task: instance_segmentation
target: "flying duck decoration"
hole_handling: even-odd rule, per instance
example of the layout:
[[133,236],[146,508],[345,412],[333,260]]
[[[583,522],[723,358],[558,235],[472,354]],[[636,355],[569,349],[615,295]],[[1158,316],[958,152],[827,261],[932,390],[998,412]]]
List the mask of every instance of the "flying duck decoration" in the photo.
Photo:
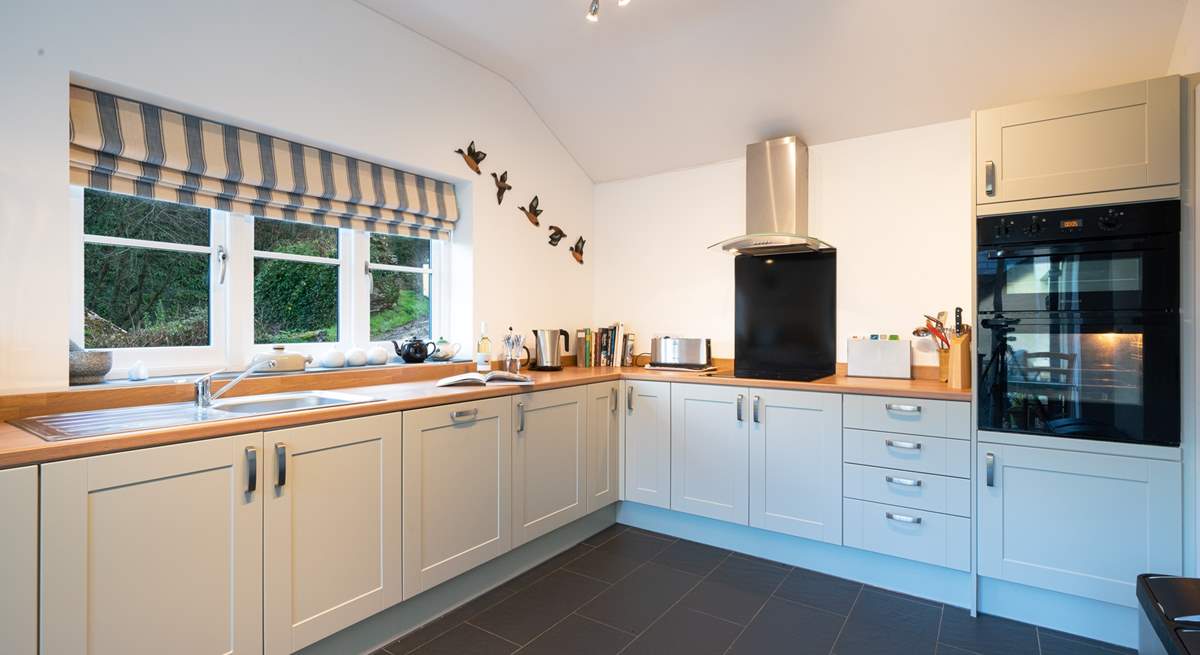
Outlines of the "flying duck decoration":
[[544,211],[538,208],[539,202],[539,198],[535,195],[529,203],[528,208],[521,206],[518,208],[526,217],[533,226],[540,226],[539,217]]
[[549,239],[549,244],[556,247],[565,235],[565,232],[557,226],[551,225],[549,228],[551,233]]
[[471,141],[465,152],[462,148],[457,148],[454,152],[460,155],[471,170],[478,175],[481,175],[481,170],[479,165],[487,157],[487,153],[476,149],[475,142]]
[[574,245],[569,249],[572,255],[577,262],[582,265],[584,263],[583,258],[583,253],[585,242],[585,238],[579,237]]
[[512,189],[512,186],[507,182],[508,176],[508,171],[504,171],[501,175],[497,176],[495,172],[491,173],[497,188],[497,196],[498,204],[502,204],[506,192]]

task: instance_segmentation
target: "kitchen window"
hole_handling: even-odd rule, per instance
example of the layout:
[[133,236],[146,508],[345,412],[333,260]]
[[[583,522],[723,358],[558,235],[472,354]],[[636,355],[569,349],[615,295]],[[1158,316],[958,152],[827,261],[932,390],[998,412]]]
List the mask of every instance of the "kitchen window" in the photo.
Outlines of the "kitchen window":
[[370,287],[369,305],[370,323],[370,342],[402,340],[414,337],[429,341],[433,334],[432,318],[433,274],[432,269],[434,246],[432,241],[384,234],[370,234],[369,239],[369,260],[367,265]]
[[71,336],[82,348],[114,350],[114,368],[109,378],[122,378],[136,361],[143,361],[155,376],[243,368],[253,355],[277,344],[315,355],[333,348],[346,349],[417,336],[428,340],[445,322],[448,264],[444,243],[440,241],[251,216],[71,186],[71,208],[77,231]]

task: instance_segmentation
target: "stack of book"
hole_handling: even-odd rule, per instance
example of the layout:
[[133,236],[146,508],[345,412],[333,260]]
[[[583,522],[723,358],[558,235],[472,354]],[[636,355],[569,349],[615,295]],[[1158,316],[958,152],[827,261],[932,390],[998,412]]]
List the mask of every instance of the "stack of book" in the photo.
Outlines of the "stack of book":
[[619,322],[607,327],[577,330],[576,339],[577,367],[631,366],[635,355],[636,334],[627,332],[623,323]]

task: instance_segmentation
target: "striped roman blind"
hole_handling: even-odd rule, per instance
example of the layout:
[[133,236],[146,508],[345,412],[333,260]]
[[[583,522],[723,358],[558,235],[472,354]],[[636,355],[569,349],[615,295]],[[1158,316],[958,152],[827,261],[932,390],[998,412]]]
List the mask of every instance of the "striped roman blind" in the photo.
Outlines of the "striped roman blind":
[[453,184],[313,147],[78,86],[70,86],[70,164],[71,184],[258,216],[426,238],[447,239],[459,215]]

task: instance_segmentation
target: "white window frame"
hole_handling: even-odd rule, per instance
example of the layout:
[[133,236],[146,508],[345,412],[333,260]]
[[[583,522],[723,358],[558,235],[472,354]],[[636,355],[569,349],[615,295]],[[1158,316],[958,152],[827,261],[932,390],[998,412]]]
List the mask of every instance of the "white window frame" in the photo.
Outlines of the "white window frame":
[[[435,340],[444,335],[449,325],[449,249],[446,242],[439,240],[430,240],[430,264],[420,267],[374,263],[370,261],[370,233],[358,232],[353,235],[355,240],[353,249],[356,256],[352,264],[354,270],[360,272],[355,288],[355,306],[361,309],[361,316],[355,315],[355,342],[368,344],[368,347],[381,346],[393,350],[390,341],[372,341],[370,333],[370,295],[373,271],[383,271],[420,274],[424,276],[423,283],[426,294],[431,300],[431,340]],[[384,233],[380,233],[386,236],[404,236]]]
[[107,377],[112,380],[127,377],[129,370],[140,360],[156,375],[173,375],[215,370],[227,366],[228,332],[224,327],[227,321],[228,303],[227,284],[222,283],[222,269],[220,255],[229,251],[227,228],[228,213],[210,209],[210,244],[204,246],[91,235],[86,235],[84,229],[84,188],[72,185],[70,193],[70,212],[76,237],[73,241],[72,263],[75,273],[71,290],[71,317],[70,336],[79,346],[84,347],[84,246],[89,243],[179,252],[204,253],[210,256],[210,272],[209,289],[210,295],[209,346],[190,346],[113,349],[113,368]]
[[[107,379],[124,379],[135,362],[144,362],[153,377],[202,373],[221,369],[242,370],[256,354],[267,352],[275,345],[283,345],[287,350],[318,356],[326,351],[383,346],[395,360],[391,343],[370,341],[370,304],[371,270],[381,270],[423,274],[431,301],[431,338],[447,335],[450,326],[451,252],[448,241],[430,240],[430,265],[419,267],[370,263],[370,233],[338,227],[338,255],[337,259],[254,250],[254,216],[210,209],[210,245],[198,246],[89,235],[84,234],[84,187],[70,186],[70,209],[73,231],[71,306],[70,337],[82,346],[84,334],[84,243],[97,243],[210,254],[210,342],[209,346],[112,349],[115,364]],[[260,258],[338,265],[338,340],[334,342],[269,344],[254,344],[253,310],[254,260]]]

